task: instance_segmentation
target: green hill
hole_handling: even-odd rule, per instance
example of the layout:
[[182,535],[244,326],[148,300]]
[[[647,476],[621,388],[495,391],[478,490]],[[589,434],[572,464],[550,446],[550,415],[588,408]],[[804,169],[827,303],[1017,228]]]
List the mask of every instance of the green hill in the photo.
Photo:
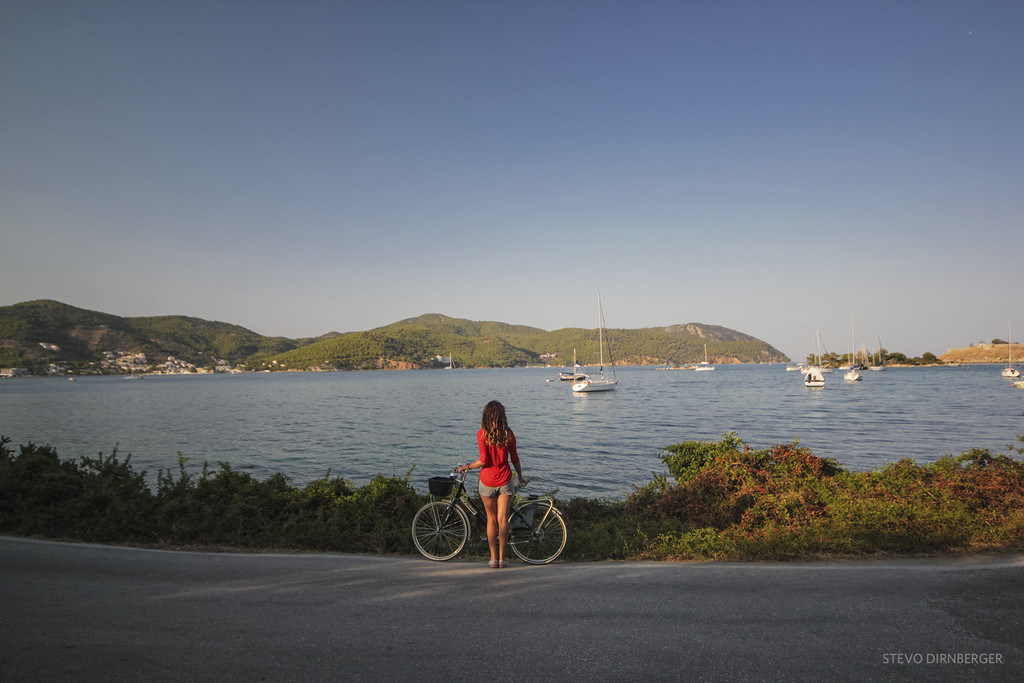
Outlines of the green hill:
[[[123,317],[81,309],[45,299],[0,308],[0,367],[25,367],[39,374],[52,364],[80,371],[123,371],[124,366],[110,366],[111,355],[144,353],[149,367],[166,361],[169,355],[199,367],[210,366],[220,360],[254,370],[367,369],[404,369],[440,367],[450,355],[458,367],[506,367],[539,364],[562,365],[570,363],[575,349],[580,362],[595,366],[598,361],[597,331],[570,327],[554,331],[490,321],[473,321],[429,313],[371,330],[297,340],[263,336],[237,325],[183,316]],[[692,323],[655,328],[607,330],[606,358],[621,364],[690,364],[703,359],[705,343],[713,363],[782,362],[788,360],[780,351],[753,337],[719,326]]]
[[[459,319],[437,314],[425,314],[368,331],[344,334],[280,354],[252,359],[248,365],[253,369],[400,369],[436,367],[445,363],[437,357],[453,357],[456,367],[505,367],[538,364],[565,365],[571,362],[574,350],[580,362],[595,366],[599,359],[597,330],[567,328],[550,332],[532,327]],[[719,363],[785,362],[789,359],[781,352],[756,338],[723,327],[691,323],[661,328],[613,329],[606,332],[610,356],[606,350],[606,361],[632,365],[689,364],[703,360],[705,342],[712,362]]]
[[451,356],[458,367],[510,367],[540,363],[540,353],[521,345],[520,339],[532,339],[550,334],[540,329],[494,322],[477,322],[434,314],[427,314],[368,331],[349,333],[326,339],[271,357],[257,356],[248,363],[251,369],[271,369],[283,367],[291,369],[415,369],[445,365],[437,358]]
[[297,347],[297,341],[263,336],[236,325],[183,316],[167,316],[127,318],[78,308],[51,300],[38,300],[0,308],[0,367],[26,367],[37,373],[54,363],[81,370],[99,368],[107,352],[126,354],[144,353],[149,363],[165,362],[170,355],[201,367],[211,365],[217,360],[239,363],[258,353],[279,353]]

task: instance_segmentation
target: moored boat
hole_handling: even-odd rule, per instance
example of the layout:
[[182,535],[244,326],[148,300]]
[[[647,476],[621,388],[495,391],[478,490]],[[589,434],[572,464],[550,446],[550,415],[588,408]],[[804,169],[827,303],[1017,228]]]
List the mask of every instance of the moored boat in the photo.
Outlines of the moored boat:
[[1010,321],[1008,321],[1008,338],[1007,342],[1008,350],[1008,366],[1001,372],[1003,378],[1020,378],[1020,371],[1016,369],[1012,362],[1012,330],[1010,326]]
[[855,314],[852,314],[850,355],[851,361],[848,371],[844,375],[845,381],[852,382],[861,381],[862,377],[860,373],[856,359],[855,344]]
[[715,370],[715,366],[709,363],[708,358],[707,350],[707,346],[705,343],[704,348],[704,361],[699,363],[695,369],[697,371],[711,371]]
[[809,388],[823,388],[825,385],[825,378],[821,371],[821,369],[816,366],[810,366],[805,374],[805,386]]
[[593,379],[588,376],[583,380],[573,383],[572,390],[575,393],[586,393],[608,391],[616,390],[618,380],[614,378],[614,364],[609,348],[609,359],[611,364],[613,379],[606,379],[604,372],[604,352],[603,330],[604,326],[603,311],[601,304],[601,299],[599,293],[599,325],[598,329],[599,341],[600,369],[599,368],[600,379]]
[[587,379],[588,376],[585,370],[585,367],[578,364],[576,356],[576,349],[574,349],[572,371],[566,372],[559,372],[558,377],[560,381],[582,382]]

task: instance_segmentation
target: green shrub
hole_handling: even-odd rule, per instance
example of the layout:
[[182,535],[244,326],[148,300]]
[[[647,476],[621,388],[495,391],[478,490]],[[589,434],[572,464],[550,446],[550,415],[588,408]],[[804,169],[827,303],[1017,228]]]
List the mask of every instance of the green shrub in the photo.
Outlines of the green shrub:
[[650,542],[649,548],[645,555],[652,559],[701,559],[712,560],[722,558],[733,558],[736,554],[735,543],[727,536],[720,533],[716,528],[695,528],[685,532],[665,533],[659,535]]
[[664,462],[677,484],[684,484],[697,476],[711,463],[717,458],[730,456],[738,452],[740,447],[744,445],[733,431],[722,437],[721,442],[711,442],[689,441],[668,446],[660,453],[660,459]]
[[626,559],[632,556],[639,531],[639,521],[629,513],[624,502],[592,498],[576,498],[557,502],[558,509],[563,513],[567,528],[567,542],[561,558],[568,560],[591,560]]
[[[667,448],[661,455],[676,483],[660,476],[634,491],[629,500],[630,509],[643,518],[640,537],[648,540],[635,551],[640,556],[698,559],[704,558],[777,559],[823,555],[958,552],[986,549],[1021,549],[1020,529],[1024,526],[1024,465],[1010,457],[976,449],[923,467],[904,459],[873,472],[853,473],[843,470],[835,460],[820,458],[793,443],[753,451],[731,433],[716,443],[688,442]],[[715,543],[706,542],[711,529],[719,535]],[[673,523],[679,528],[666,530]]]
[[99,455],[95,458],[82,458],[81,462],[61,461],[52,446],[21,445],[17,456],[8,448],[9,438],[0,437],[0,531],[12,533],[101,542],[126,542],[143,532],[146,516],[150,511],[150,496],[145,484],[145,472],[135,473],[130,466],[130,456],[120,461],[115,450],[110,456]]

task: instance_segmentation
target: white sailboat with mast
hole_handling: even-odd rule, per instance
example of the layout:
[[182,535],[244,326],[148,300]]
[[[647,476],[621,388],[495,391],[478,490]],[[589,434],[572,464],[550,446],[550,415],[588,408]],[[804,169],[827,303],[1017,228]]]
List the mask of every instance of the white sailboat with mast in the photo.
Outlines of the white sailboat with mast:
[[604,324],[603,309],[601,303],[600,293],[598,294],[599,312],[599,323],[598,332],[599,338],[600,372],[600,379],[593,379],[588,377],[572,384],[572,391],[575,393],[586,393],[616,390],[618,380],[614,378],[614,364],[609,350],[609,357],[611,365],[613,379],[606,379],[604,371],[604,358],[603,351],[604,347],[603,334]]
[[884,360],[882,356],[882,349],[880,339],[878,336],[878,349],[877,356],[873,364],[868,367],[869,371],[881,371],[885,369]]
[[705,357],[703,362],[699,363],[695,370],[698,371],[711,371],[715,370],[715,366],[709,363],[708,359],[707,348],[707,343],[704,346],[704,355]]
[[825,358],[827,362],[831,362],[829,354],[819,330],[816,330],[816,344],[817,360],[816,364],[822,374],[829,374],[833,372],[832,366],[823,363],[821,359]]
[[1011,321],[1008,320],[1008,338],[1007,342],[1008,348],[1008,365],[1001,373],[1004,378],[1020,378],[1020,371],[1015,368],[1012,362],[1012,334]]
[[820,331],[816,330],[815,335],[815,345],[814,364],[809,365],[803,369],[804,379],[805,386],[809,388],[824,388],[825,384],[825,379],[821,365],[820,344]]
[[861,381],[862,378],[857,366],[855,346],[855,313],[852,313],[851,321],[851,345],[850,349],[851,359],[851,363],[849,371],[844,374],[844,379],[849,382]]

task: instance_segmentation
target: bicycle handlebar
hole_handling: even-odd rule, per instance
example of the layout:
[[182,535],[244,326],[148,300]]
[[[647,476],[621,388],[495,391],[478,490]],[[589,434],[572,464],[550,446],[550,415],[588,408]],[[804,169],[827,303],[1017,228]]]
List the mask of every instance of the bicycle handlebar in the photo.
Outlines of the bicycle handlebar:
[[[459,477],[460,481],[464,480],[469,470],[459,473],[458,469],[464,466],[464,463],[460,463],[450,470],[449,477],[455,479]],[[517,480],[514,487],[517,490],[524,488],[530,483],[530,480]]]

